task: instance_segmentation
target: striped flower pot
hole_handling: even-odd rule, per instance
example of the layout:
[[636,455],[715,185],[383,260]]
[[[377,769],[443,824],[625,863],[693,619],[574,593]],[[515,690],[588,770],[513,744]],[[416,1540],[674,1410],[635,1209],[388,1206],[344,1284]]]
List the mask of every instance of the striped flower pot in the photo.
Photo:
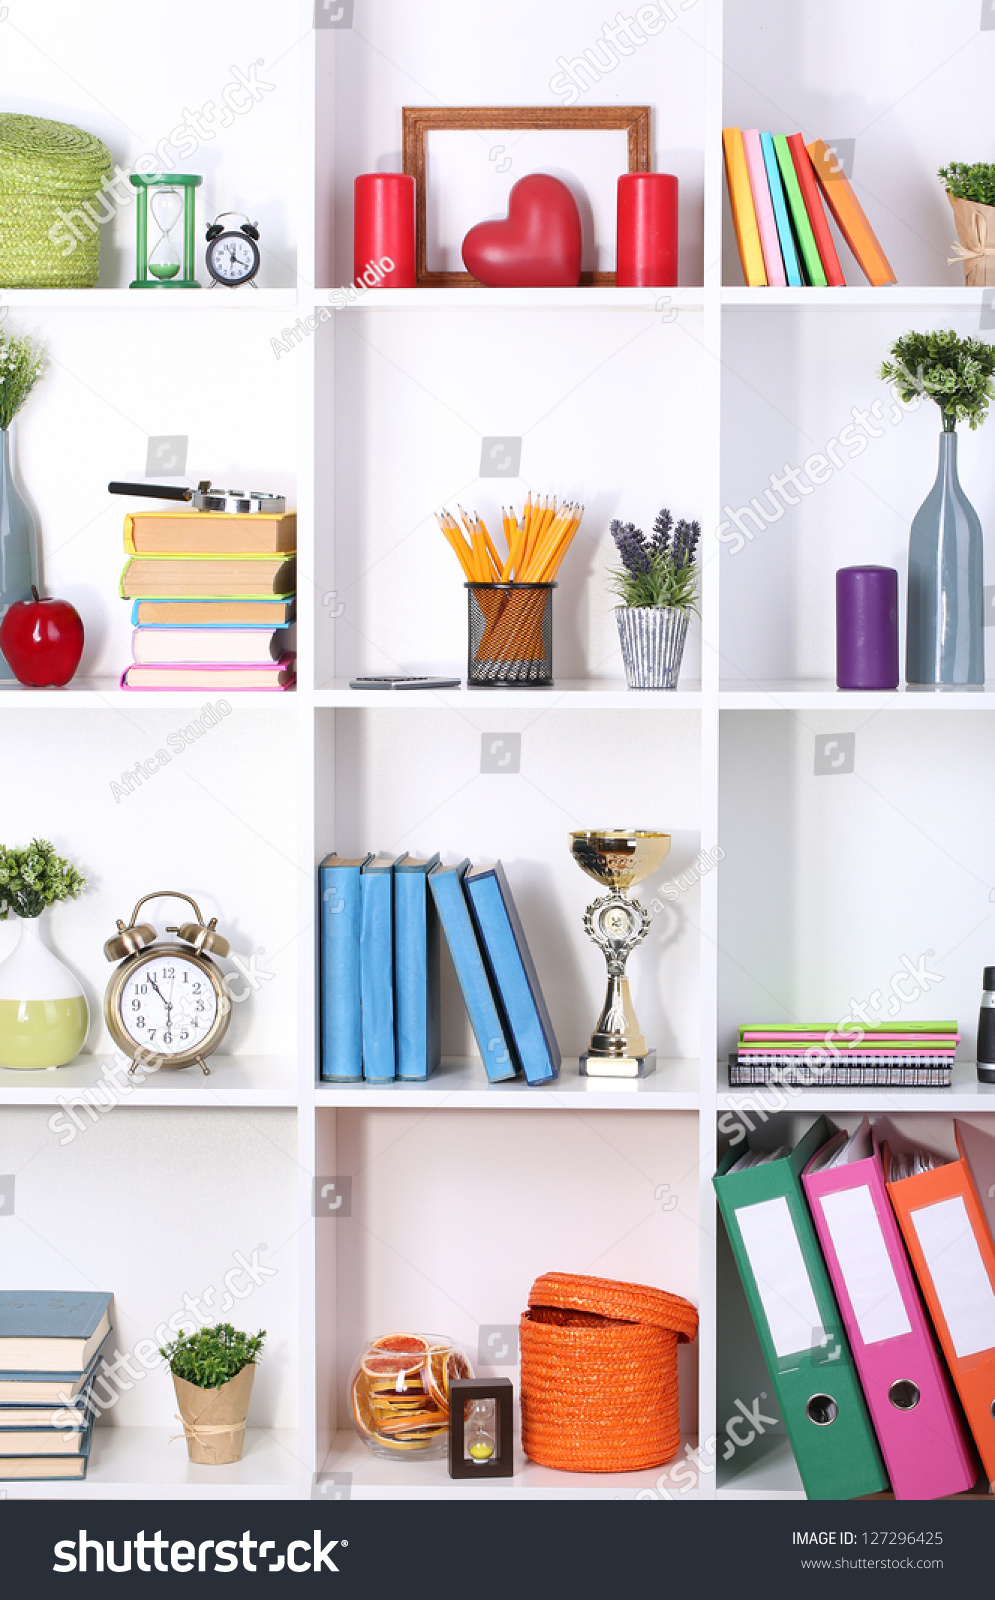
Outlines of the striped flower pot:
[[688,627],[689,610],[673,607],[623,607],[615,610],[628,689],[676,690]]

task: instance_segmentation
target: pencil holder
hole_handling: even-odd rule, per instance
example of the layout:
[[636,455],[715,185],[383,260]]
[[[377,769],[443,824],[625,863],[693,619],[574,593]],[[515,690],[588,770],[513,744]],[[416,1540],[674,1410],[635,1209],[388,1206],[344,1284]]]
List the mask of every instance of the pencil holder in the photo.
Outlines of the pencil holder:
[[468,687],[552,686],[552,593],[556,583],[509,583],[467,583],[469,612]]

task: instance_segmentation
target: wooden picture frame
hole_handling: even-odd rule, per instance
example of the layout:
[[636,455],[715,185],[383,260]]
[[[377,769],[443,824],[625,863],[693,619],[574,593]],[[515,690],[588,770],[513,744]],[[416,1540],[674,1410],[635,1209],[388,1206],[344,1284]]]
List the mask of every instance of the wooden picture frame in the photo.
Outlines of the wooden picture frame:
[[[421,288],[481,287],[468,272],[430,272],[427,267],[427,203],[426,140],[428,132],[440,130],[458,131],[495,129],[621,131],[627,133],[628,173],[641,173],[650,171],[651,106],[545,107],[406,107],[402,108],[403,172],[416,178],[416,283]],[[614,286],[615,272],[583,272],[581,285]]]

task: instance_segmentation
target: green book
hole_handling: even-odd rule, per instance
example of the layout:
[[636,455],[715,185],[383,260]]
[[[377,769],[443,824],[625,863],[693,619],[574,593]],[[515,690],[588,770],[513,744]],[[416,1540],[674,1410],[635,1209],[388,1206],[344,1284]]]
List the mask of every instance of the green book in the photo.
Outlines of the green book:
[[821,1117],[792,1151],[775,1152],[774,1158],[736,1146],[723,1159],[713,1181],[722,1215],[802,1482],[809,1499],[848,1499],[883,1491],[889,1484],[800,1180],[801,1170],[837,1130],[827,1118]]
[[786,194],[790,213],[806,276],[811,286],[827,287],[827,279],[798,180],[791,152],[784,134],[776,134],[772,138]]

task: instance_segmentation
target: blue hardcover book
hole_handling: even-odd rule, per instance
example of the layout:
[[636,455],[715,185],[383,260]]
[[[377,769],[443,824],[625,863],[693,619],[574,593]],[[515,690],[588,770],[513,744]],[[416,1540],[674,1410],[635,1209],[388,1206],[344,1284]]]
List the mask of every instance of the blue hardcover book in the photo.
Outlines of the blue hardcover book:
[[52,1370],[22,1369],[0,1370],[0,1405],[82,1405],[84,1392],[92,1385],[112,1331],[109,1327],[99,1347],[84,1370]]
[[440,945],[438,917],[428,883],[430,873],[439,866],[440,858],[438,854],[426,859],[405,855],[394,867],[394,931],[396,1066],[398,1079],[425,1080],[437,1069],[441,1058],[440,978]]
[[464,875],[464,888],[493,986],[511,1029],[527,1082],[532,1085],[550,1082],[558,1076],[561,1055],[521,921],[501,862],[473,867]]
[[93,1425],[91,1419],[81,1428],[68,1428],[64,1426],[31,1426],[5,1422],[0,1427],[0,1479],[5,1476],[3,1458],[12,1456],[35,1457],[87,1457],[90,1452]]
[[332,853],[319,866],[320,994],[320,1071],[322,1080],[361,1080],[363,1076],[361,1005],[361,868],[372,858],[344,859]]
[[765,132],[760,135],[762,150],[788,286],[803,286],[804,281],[802,276],[789,215],[783,184],[771,133]]
[[360,878],[361,912],[361,999],[363,1077],[369,1081],[381,1082],[394,1080],[396,1073],[394,1002],[394,857],[378,856],[368,860],[362,868]]
[[43,1291],[18,1291],[0,1290],[0,1369],[7,1371],[80,1373],[85,1369],[110,1329],[111,1294],[88,1291],[55,1293]]
[[463,879],[470,863],[466,860],[455,866],[438,868],[429,875],[429,882],[470,1021],[489,1082],[513,1079],[519,1067],[510,1032],[498,1009],[464,892]]

